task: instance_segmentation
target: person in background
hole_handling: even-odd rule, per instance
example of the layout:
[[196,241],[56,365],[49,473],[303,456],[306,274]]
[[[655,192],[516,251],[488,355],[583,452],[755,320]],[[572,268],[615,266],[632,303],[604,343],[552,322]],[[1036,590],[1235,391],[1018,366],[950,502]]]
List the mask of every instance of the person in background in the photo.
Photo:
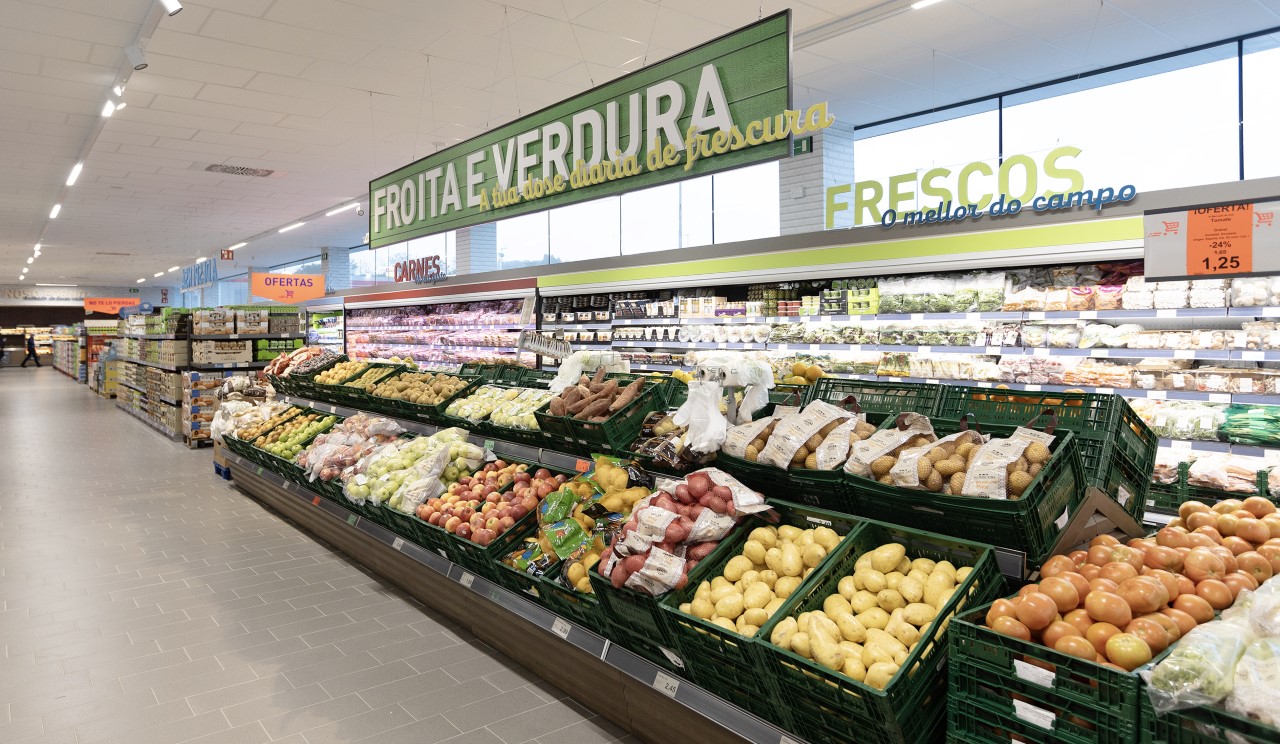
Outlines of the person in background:
[[34,360],[37,367],[42,367],[36,353],[35,339],[33,334],[28,334],[25,339],[26,347],[26,355],[20,366],[25,367],[27,362],[27,361]]

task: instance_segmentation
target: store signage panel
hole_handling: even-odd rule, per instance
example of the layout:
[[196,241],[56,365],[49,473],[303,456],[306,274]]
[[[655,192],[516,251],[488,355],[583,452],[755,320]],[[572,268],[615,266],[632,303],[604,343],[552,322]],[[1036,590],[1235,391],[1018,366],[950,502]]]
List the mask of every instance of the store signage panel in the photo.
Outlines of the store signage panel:
[[121,308],[142,305],[140,297],[119,298],[107,297],[88,297],[83,300],[86,314],[94,312],[113,314],[120,312]]
[[288,303],[299,302],[325,296],[325,275],[251,273],[251,295],[269,300]]
[[217,262],[211,261],[206,261],[182,269],[182,281],[180,287],[183,292],[190,291],[211,285],[218,280],[217,267]]
[[1209,206],[1176,211],[1144,214],[1144,252],[1147,276],[1156,279],[1172,279],[1272,273],[1280,271],[1280,233],[1275,224],[1280,212],[1280,201]]
[[398,262],[394,265],[393,274],[394,282],[414,282],[423,283],[441,281],[447,278],[444,258],[438,255]]
[[790,11],[783,12],[430,156],[370,182],[370,246],[375,248],[435,233],[781,158],[790,154],[790,136],[816,131],[834,123],[824,102],[802,112],[790,111]]

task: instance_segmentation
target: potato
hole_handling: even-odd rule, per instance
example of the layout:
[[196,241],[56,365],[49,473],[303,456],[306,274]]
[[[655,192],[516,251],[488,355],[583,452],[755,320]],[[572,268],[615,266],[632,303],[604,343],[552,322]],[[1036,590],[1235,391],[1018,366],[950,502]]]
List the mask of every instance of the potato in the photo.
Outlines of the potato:
[[815,567],[827,556],[827,550],[822,546],[815,543],[811,543],[804,546],[800,552],[801,560],[806,567]]
[[680,611],[686,614],[692,614],[692,607],[691,603],[681,603],[679,607]]
[[884,662],[892,663],[894,654],[893,650],[880,645],[864,644],[862,653],[860,659],[865,667],[869,668],[874,664]]
[[807,578],[815,569],[815,567],[807,567],[802,574],[802,578]]
[[837,588],[838,593],[850,601],[858,589],[852,576],[846,576],[840,579]]
[[904,555],[904,557],[899,562],[896,568],[896,571],[905,575],[910,569],[910,559]]
[[721,617],[717,617],[711,621],[715,624],[731,632],[737,633],[737,627],[733,621]]
[[782,525],[777,528],[778,539],[783,542],[793,542],[799,538],[803,531],[799,528],[791,525]]
[[899,665],[889,662],[880,662],[867,667],[863,682],[871,687],[882,690],[886,688],[899,670]]
[[799,614],[796,618],[801,632],[807,632],[808,623],[808,619],[811,613],[807,611]]
[[717,603],[722,599],[728,596],[742,593],[735,585],[729,584],[713,590],[709,598],[712,603]]
[[754,637],[759,631],[759,626],[749,624],[745,624],[738,627],[738,633],[746,637]]
[[810,647],[811,646],[808,634],[804,632],[795,632],[790,638],[790,647],[792,651],[806,658],[812,658]]
[[765,564],[769,570],[773,570],[780,575],[784,575],[781,567],[782,555],[782,551],[781,547],[770,548],[766,551]]
[[888,543],[877,548],[871,552],[871,567],[882,574],[897,570],[898,565],[905,556],[905,547],[897,543]]
[[866,590],[859,590],[850,600],[852,611],[855,615],[865,611],[874,607],[878,607],[878,603],[876,595]]
[[718,576],[711,579],[710,588],[713,591],[718,588],[729,585],[732,583],[722,576]]
[[752,562],[755,565],[763,565],[765,561],[765,557],[766,549],[760,541],[752,539],[747,541],[743,546],[742,555]]
[[763,608],[767,615],[771,616],[780,609],[785,600],[776,596]]
[[879,646],[885,648],[889,653],[894,654],[907,649],[906,645],[894,637],[885,630],[872,628],[869,628],[864,646]]
[[852,654],[846,654],[844,667],[840,670],[842,674],[856,681],[861,682],[865,680],[866,670],[859,657]]
[[958,569],[955,574],[955,580],[957,584],[962,583],[972,571],[972,567],[965,566]]
[[774,587],[779,577],[777,573],[770,569],[766,569],[758,572],[759,581],[767,586],[772,590]]
[[758,627],[762,626],[769,620],[769,615],[764,608],[747,608],[739,619],[744,620],[746,624],[752,625]]
[[700,597],[709,599],[711,594],[711,584],[706,581],[700,583],[695,592],[695,599]]
[[828,635],[827,630],[822,625],[832,621],[815,612],[810,618],[809,640],[813,659],[826,668],[834,671],[838,671],[843,668],[846,656],[845,652],[832,637]]
[[907,604],[900,593],[891,589],[885,589],[877,594],[877,601],[879,606],[887,612],[902,608]]
[[813,530],[804,530],[801,534],[793,543],[799,548],[805,547],[813,543]]
[[904,577],[903,573],[896,571],[885,574],[886,586],[887,589],[897,590],[899,584]]
[[839,640],[838,645],[846,651],[846,654],[851,654],[861,658],[862,648],[863,648],[861,644],[845,640]]
[[781,620],[774,628],[770,637],[770,642],[780,647],[786,648],[790,648],[790,642],[793,635],[797,632],[798,626],[796,618],[788,617]]
[[707,598],[696,597],[691,604],[691,614],[702,619],[709,620],[715,615],[715,604]]
[[726,596],[715,603],[715,614],[720,617],[732,620],[736,619],[744,610],[744,604],[743,595],[735,593]]
[[838,594],[832,594],[825,599],[823,605],[823,612],[834,621],[836,614],[845,613],[852,613],[851,604],[845,598]]
[[735,582],[739,580],[745,572],[753,569],[753,564],[750,559],[742,555],[738,555],[730,559],[725,566],[723,573],[724,578],[729,582]]
[[855,583],[860,588],[875,594],[887,588],[887,582],[883,573],[874,569],[865,569],[854,574]]
[[923,586],[927,581],[930,574],[921,570],[913,567],[907,574],[906,576],[919,582]]
[[951,598],[953,594],[957,591],[957,587],[952,587],[941,591],[934,600],[936,600],[933,606],[940,611],[945,607],[947,603]]
[[743,591],[750,585],[759,581],[759,571],[752,569],[745,572],[742,576],[735,584]]
[[791,595],[799,586],[802,580],[798,577],[783,576],[778,578],[775,584],[774,589],[775,596],[785,599]]
[[835,531],[828,527],[823,526],[813,529],[813,542],[821,546],[829,552],[836,547],[840,540],[840,536]]
[[927,575],[933,571],[936,564],[933,560],[925,558],[917,558],[911,562],[911,568],[920,570]]
[[857,620],[868,629],[883,629],[887,624],[890,618],[889,614],[880,607],[874,607],[861,613],[856,616]]
[[920,634],[917,627],[907,622],[903,618],[903,610],[899,609],[894,611],[885,630],[887,632],[908,648],[919,640]]
[[777,532],[775,528],[769,527],[759,527],[752,530],[748,537],[748,542],[757,542],[766,550],[775,546],[777,542]]
[[774,597],[772,590],[762,583],[757,582],[747,587],[743,597],[743,603],[745,608],[749,609],[756,608],[762,608],[768,604]]
[[863,643],[867,636],[867,628],[855,617],[851,614],[847,613],[841,613],[835,618],[836,624],[840,632],[842,638],[847,641],[857,643]]
[[906,657],[910,654],[908,650],[904,649],[904,650],[897,652],[894,656],[893,664],[900,666],[906,661]]
[[954,578],[958,572],[956,568],[950,561],[940,561],[935,564],[934,572],[945,571],[949,573]]
[[936,618],[938,611],[936,608],[928,604],[920,603],[913,603],[908,605],[904,608],[903,615],[905,621],[917,627],[921,627],[931,622]]

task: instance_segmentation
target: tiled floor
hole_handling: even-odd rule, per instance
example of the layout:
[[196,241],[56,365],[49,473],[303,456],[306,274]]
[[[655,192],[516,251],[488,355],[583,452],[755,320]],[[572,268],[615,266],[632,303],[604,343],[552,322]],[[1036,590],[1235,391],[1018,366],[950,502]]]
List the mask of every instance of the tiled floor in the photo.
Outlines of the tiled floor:
[[513,744],[520,742],[575,744],[634,740],[543,681],[213,476],[210,449],[187,451],[52,369],[0,369],[0,449],[7,465],[0,498],[0,743],[49,744],[179,744],[331,744],[356,741],[372,744]]

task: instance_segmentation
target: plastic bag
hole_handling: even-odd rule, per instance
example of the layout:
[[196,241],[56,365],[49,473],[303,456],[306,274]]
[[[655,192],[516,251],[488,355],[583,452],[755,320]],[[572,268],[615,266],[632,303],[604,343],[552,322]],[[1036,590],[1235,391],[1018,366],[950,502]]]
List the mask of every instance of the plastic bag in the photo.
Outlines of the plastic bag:
[[675,425],[688,428],[688,446],[697,452],[708,453],[718,451],[725,441],[728,428],[728,423],[719,406],[722,390],[718,382],[695,380],[688,383],[688,398],[673,417]]
[[245,401],[229,401],[221,404],[215,414],[211,427],[211,437],[218,442],[224,442],[224,434],[233,431],[238,424],[235,419],[237,415],[244,413],[256,407],[253,403]]
[[759,462],[786,469],[793,463],[811,468],[807,461],[809,455],[815,453],[829,431],[822,432],[828,425],[850,418],[854,414],[820,400],[812,402],[801,411],[783,419],[775,428],[759,458]]
[[1193,629],[1181,639],[1170,654],[1151,671],[1148,683],[1148,690],[1153,707],[1160,714],[1175,710],[1209,705],[1222,700],[1232,692],[1236,664],[1254,638],[1249,629],[1239,624],[1221,621],[1211,621]]
[[1280,709],[1276,704],[1277,690],[1280,690],[1280,638],[1264,638],[1253,642],[1245,650],[1243,655],[1236,664],[1233,688],[1225,703],[1228,710],[1253,718],[1273,727],[1280,724]]
[[878,431],[867,438],[851,445],[851,451],[844,467],[844,471],[864,477],[872,477],[871,463],[882,456],[895,454],[911,442],[921,438],[925,442],[934,441],[936,437],[928,417],[917,413],[905,413],[900,415],[897,427]]
[[1249,610],[1248,619],[1250,629],[1259,636],[1270,637],[1280,637],[1280,580],[1272,578],[1264,582],[1252,595],[1252,605]]

